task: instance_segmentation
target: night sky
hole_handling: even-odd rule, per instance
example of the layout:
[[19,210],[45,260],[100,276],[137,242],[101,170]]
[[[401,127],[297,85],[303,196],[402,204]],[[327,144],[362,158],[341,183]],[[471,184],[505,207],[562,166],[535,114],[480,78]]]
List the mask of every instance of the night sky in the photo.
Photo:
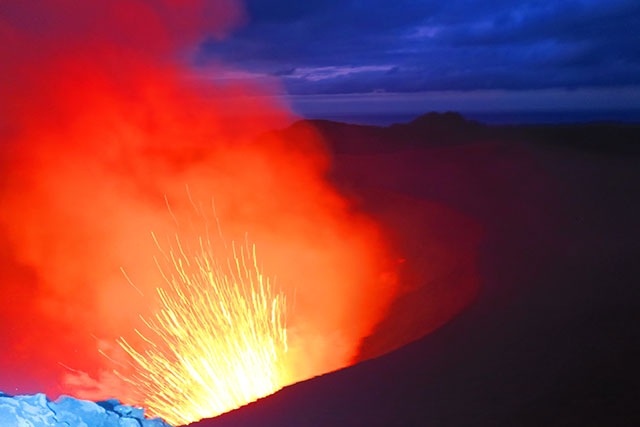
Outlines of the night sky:
[[444,0],[327,0],[308,2],[296,0],[247,0],[248,20],[225,40],[209,39],[202,44],[195,63],[197,73],[207,74],[207,64],[220,62],[232,66],[236,71],[207,77],[215,80],[258,79],[274,83],[299,113],[310,116],[330,113],[419,113],[425,110],[501,111],[508,110],[573,110],[626,111],[640,109],[640,3],[634,0]]

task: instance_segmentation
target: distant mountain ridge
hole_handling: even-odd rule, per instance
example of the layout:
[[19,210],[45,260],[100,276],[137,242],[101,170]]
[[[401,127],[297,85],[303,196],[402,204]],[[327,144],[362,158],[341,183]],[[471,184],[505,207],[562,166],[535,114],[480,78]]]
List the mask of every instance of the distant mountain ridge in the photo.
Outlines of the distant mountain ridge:
[[298,121],[281,132],[288,133],[310,124],[320,133],[329,146],[332,152],[339,154],[352,154],[376,152],[381,153],[411,148],[421,148],[429,146],[445,146],[494,141],[515,141],[557,145],[609,153],[640,153],[640,124],[601,122],[574,124],[540,125],[489,125],[467,119],[457,112],[431,112],[422,115],[407,123],[401,123],[384,126],[349,124],[336,121],[311,119]]

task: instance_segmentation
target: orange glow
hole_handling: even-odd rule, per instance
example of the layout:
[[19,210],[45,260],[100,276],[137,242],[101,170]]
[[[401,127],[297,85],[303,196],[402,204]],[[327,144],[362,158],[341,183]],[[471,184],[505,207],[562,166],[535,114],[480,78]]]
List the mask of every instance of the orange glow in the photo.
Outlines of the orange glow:
[[[287,141],[266,131],[286,126],[292,116],[264,87],[248,82],[241,85],[209,84],[189,78],[189,68],[176,59],[186,56],[202,30],[220,37],[242,18],[242,8],[235,1],[99,0],[88,2],[31,0],[8,4],[0,18],[0,62],[7,71],[0,83],[0,244],[3,276],[0,319],[5,331],[0,339],[0,371],[10,373],[0,379],[0,388],[12,392],[46,391],[52,398],[62,393],[89,399],[118,398],[127,404],[149,404],[149,394],[176,402],[184,395],[170,381],[179,382],[181,371],[161,378],[166,388],[154,391],[144,369],[166,358],[195,358],[188,346],[208,346],[213,318],[222,316],[216,305],[198,306],[188,331],[199,334],[189,345],[176,346],[177,330],[160,320],[180,311],[188,319],[180,295],[197,300],[211,283],[198,279],[183,288],[172,281],[170,275],[193,274],[185,263],[220,263],[219,281],[238,272],[223,265],[234,253],[179,252],[176,266],[156,264],[153,259],[159,248],[149,236],[175,236],[178,219],[180,243],[197,249],[199,240],[211,235],[192,222],[193,203],[184,193],[187,184],[194,200],[215,200],[217,217],[224,226],[226,242],[243,242],[247,234],[252,244],[235,253],[248,264],[250,286],[265,302],[260,307],[290,307],[286,312],[287,349],[284,381],[278,364],[274,388],[353,364],[361,342],[384,315],[397,289],[383,236],[377,224],[357,210],[325,178],[330,161],[316,132],[303,126]],[[283,351],[284,316],[259,339],[271,337],[276,355]],[[248,400],[262,393],[240,387]],[[156,353],[147,353],[150,340],[160,347]],[[214,403],[225,392],[202,398]],[[240,306],[248,296],[243,291],[236,295]],[[168,215],[164,197],[171,201],[172,217]],[[261,369],[251,368],[251,377],[258,379]],[[253,258],[253,244],[257,247],[258,269]],[[159,247],[169,252],[169,243],[161,241]],[[223,411],[212,403],[208,413]],[[201,18],[210,7],[212,20]],[[254,307],[261,325],[262,308]],[[124,269],[135,289],[122,275]]]

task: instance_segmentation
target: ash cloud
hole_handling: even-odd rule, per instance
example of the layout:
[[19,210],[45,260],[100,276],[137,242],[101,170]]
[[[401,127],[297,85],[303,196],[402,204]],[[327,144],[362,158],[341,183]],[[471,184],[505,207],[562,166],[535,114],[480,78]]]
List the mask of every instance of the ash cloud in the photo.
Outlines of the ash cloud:
[[[292,355],[300,355],[291,378],[299,379],[344,366],[354,358],[361,338],[371,332],[394,294],[383,236],[376,224],[356,211],[324,178],[329,162],[319,137],[307,127],[286,141],[261,132],[286,124],[290,113],[264,96],[266,89],[252,83],[201,86],[184,78],[190,49],[204,33],[220,37],[244,20],[242,5],[233,1],[216,2],[155,0],[91,2],[78,7],[74,1],[31,1],[2,5],[0,12],[0,59],[7,77],[0,85],[1,144],[0,149],[0,242],[3,277],[0,316],[3,326],[0,369],[12,373],[0,385],[7,390],[73,394],[94,399],[117,396],[130,404],[128,390],[109,373],[125,362],[111,344],[119,337],[133,335],[133,330],[154,308],[155,289],[162,281],[153,259],[158,250],[149,233],[167,237],[176,234],[176,224],[166,205],[168,199],[175,218],[188,218],[193,209],[191,198],[206,205],[215,198],[216,214],[229,240],[251,237],[266,273],[277,278],[278,286],[297,297],[290,318]],[[319,355],[305,361],[303,351]],[[128,284],[121,271],[125,270],[135,287]],[[185,239],[197,239],[187,229]]]

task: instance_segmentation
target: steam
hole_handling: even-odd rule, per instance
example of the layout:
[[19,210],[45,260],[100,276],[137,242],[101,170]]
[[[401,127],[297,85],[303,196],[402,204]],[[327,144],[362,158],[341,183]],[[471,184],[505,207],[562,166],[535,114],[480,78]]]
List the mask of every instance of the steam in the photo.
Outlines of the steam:
[[0,261],[1,280],[0,317],[4,329],[0,341],[0,370],[10,373],[0,381],[0,389],[28,392],[42,390],[52,395],[66,393],[86,398],[119,397],[127,403],[126,387],[110,373],[126,359],[114,344],[119,336],[133,340],[133,329],[154,310],[156,287],[163,284],[152,258],[158,250],[150,234],[172,236],[176,229],[165,200],[169,200],[176,218],[188,218],[193,206],[189,198],[208,205],[214,198],[216,214],[228,240],[251,238],[265,274],[273,277],[294,303],[289,316],[292,362],[291,382],[349,365],[356,354],[361,339],[370,333],[390,303],[395,287],[389,276],[383,240],[377,225],[356,211],[324,178],[329,161],[318,136],[309,127],[287,142],[262,132],[285,125],[291,114],[273,100],[265,88],[250,84],[241,86],[202,85],[187,78],[189,53],[204,34],[220,38],[247,19],[240,4],[230,0],[208,2],[193,0],[94,0],[90,2],[29,0],[0,5],[0,61],[4,78],[0,82]]

